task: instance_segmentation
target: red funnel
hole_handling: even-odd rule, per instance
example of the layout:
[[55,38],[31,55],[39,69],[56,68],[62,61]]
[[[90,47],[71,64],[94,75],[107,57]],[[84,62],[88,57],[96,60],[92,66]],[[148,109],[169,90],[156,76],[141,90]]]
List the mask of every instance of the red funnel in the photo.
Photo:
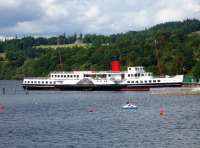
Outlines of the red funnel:
[[112,64],[112,70],[113,72],[117,72],[121,71],[121,64],[118,58],[117,57],[113,57],[112,60],[111,66]]

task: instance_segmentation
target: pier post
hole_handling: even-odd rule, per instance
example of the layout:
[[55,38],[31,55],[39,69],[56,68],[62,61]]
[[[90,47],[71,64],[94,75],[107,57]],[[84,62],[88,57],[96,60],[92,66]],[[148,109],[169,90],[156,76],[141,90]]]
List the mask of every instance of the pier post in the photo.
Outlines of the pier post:
[[2,89],[3,95],[5,95],[5,88]]
[[28,95],[29,93],[27,87],[25,90],[25,94]]

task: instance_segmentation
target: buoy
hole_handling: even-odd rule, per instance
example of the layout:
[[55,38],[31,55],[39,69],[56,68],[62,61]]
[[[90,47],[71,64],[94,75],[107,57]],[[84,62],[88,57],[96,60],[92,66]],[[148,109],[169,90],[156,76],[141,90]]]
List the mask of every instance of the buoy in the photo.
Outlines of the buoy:
[[96,110],[92,109],[89,109],[88,112],[94,112]]
[[5,108],[1,103],[0,106],[0,112],[3,112]]
[[164,116],[165,114],[165,113],[163,109],[160,109],[160,116]]

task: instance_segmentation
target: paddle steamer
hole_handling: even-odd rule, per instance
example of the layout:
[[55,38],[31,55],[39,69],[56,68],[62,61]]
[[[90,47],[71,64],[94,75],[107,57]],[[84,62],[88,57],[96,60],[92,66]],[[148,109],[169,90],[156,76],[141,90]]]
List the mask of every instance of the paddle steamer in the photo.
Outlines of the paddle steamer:
[[61,71],[51,72],[48,77],[38,78],[40,77],[32,78],[24,78],[23,83],[23,88],[29,90],[90,90],[113,91],[121,91],[125,90],[142,91],[147,91],[153,87],[178,87],[182,86],[183,82],[183,75],[167,76],[168,75],[161,77],[157,76],[153,76],[151,72],[146,72],[143,66],[128,67],[126,71],[121,71],[121,67],[120,62],[118,58],[114,58],[111,64],[112,69],[109,71]]

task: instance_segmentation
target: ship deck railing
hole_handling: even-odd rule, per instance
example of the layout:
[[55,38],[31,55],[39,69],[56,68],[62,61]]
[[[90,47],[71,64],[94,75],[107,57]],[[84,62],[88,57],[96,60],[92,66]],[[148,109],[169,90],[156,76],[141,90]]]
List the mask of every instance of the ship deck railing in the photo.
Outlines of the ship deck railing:
[[114,72],[112,71],[94,71],[90,70],[92,71],[54,71],[49,74],[55,74],[59,73],[66,74],[74,74],[78,73],[83,74],[106,74],[104,73],[109,74],[113,74],[114,73],[119,74],[123,74],[127,72],[125,71]]
[[44,80],[51,78],[49,77],[26,77],[23,79],[32,79],[30,80],[38,79],[36,80],[41,79],[46,79]]

